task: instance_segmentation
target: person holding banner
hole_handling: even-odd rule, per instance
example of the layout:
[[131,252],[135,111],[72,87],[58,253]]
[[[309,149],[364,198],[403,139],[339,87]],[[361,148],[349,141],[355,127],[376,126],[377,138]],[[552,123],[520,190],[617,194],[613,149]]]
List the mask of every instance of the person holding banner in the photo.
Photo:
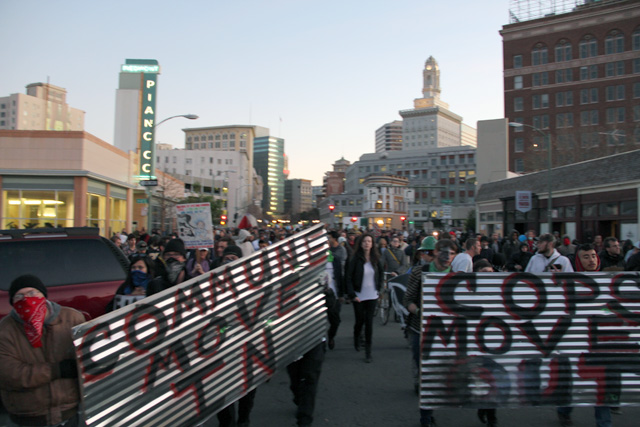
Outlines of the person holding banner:
[[[419,392],[420,339],[421,329],[421,320],[420,311],[422,295],[422,272],[447,273],[451,272],[451,264],[456,254],[457,246],[451,239],[444,239],[437,241],[433,254],[433,261],[429,262],[430,255],[428,251],[423,249],[428,245],[427,238],[423,240],[422,246],[417,250],[421,251],[422,263],[422,268],[414,268],[412,271],[407,283],[407,289],[403,301],[409,312],[409,316],[407,321],[409,337],[412,349],[413,357],[414,387],[416,392]],[[433,427],[436,425],[432,409],[426,409],[420,408],[420,421],[422,427]]]
[[[601,261],[593,245],[589,244],[579,245],[576,251],[575,260],[576,271],[581,272],[595,272],[600,271]],[[595,406],[594,413],[597,427],[612,427],[611,412],[611,408],[606,406]],[[562,427],[568,427],[573,426],[571,415],[573,407],[558,407],[557,410],[558,417]]]
[[71,308],[61,306],[47,299],[47,289],[39,278],[33,275],[22,275],[12,282],[9,289],[9,301],[13,308],[9,315],[0,321],[0,394],[12,422],[20,426],[58,426],[73,427],[83,425],[79,413],[80,396],[78,379],[78,372],[72,338],[72,327],[85,322],[84,316],[79,312]]
[[372,363],[371,353],[373,320],[379,292],[382,287],[384,275],[384,269],[372,235],[367,233],[360,236],[356,242],[354,255],[348,261],[346,273],[347,292],[352,301],[355,315],[354,336],[354,346],[356,351],[360,351],[360,336],[363,326],[365,330],[365,363]]
[[145,254],[133,254],[130,258],[131,262],[128,274],[125,280],[116,291],[114,298],[108,305],[105,311],[109,312],[116,310],[160,291],[164,289],[161,278],[156,278],[154,274],[154,263],[152,259]]
[[538,253],[531,258],[524,272],[534,273],[553,272],[574,272],[573,268],[569,259],[559,253],[555,248],[555,237],[551,234],[547,233],[540,236],[538,242]]

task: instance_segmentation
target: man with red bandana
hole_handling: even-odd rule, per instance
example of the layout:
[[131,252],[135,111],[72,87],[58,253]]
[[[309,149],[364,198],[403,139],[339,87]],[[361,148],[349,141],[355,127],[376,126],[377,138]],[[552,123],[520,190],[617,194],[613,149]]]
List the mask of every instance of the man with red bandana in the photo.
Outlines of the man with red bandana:
[[74,427],[81,424],[78,411],[80,400],[77,365],[72,340],[72,328],[85,321],[83,315],[79,312],[47,300],[47,289],[39,278],[33,275],[24,275],[17,278],[11,283],[9,291],[9,300],[14,309],[0,323],[0,395],[13,423],[22,426],[55,426]]
[[[589,244],[585,244],[578,247],[575,256],[575,271],[582,272],[596,272],[600,270],[600,259],[593,245]],[[611,412],[611,408],[606,406],[595,406],[595,418],[597,427],[612,427]],[[560,407],[556,409],[562,427],[568,427],[573,426],[571,418],[572,407]]]

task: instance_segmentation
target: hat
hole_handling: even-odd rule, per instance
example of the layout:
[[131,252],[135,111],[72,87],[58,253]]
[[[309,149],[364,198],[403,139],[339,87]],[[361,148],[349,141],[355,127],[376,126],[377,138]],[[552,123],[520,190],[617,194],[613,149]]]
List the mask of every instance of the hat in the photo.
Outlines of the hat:
[[640,241],[638,241],[634,244],[634,248],[640,249]]
[[228,245],[224,250],[222,255],[223,259],[226,255],[231,255],[229,254],[235,255],[239,258],[243,257],[242,251],[240,247],[236,245]]
[[142,241],[137,242],[136,247],[138,249],[147,249],[148,246],[146,242],[141,240]]
[[252,234],[248,231],[244,229],[240,229],[237,236],[236,235],[235,240],[241,243],[245,241],[247,237],[250,237],[251,235]]
[[164,250],[165,253],[170,252],[177,252],[184,256],[186,255],[186,251],[184,243],[182,239],[176,238],[178,239],[171,239],[167,244]]
[[420,251],[433,250],[435,249],[436,240],[435,237],[431,236],[428,236],[422,240],[421,246],[417,249]]
[[27,288],[32,288],[36,289],[42,293],[47,298],[47,290],[41,279],[34,275],[26,274],[19,277],[13,280],[10,286],[9,291],[9,302],[13,307],[13,299],[16,294],[22,289]]
[[347,241],[345,237],[341,236],[338,238],[338,242],[341,243],[346,243],[346,241]]
[[200,251],[208,251],[208,248],[204,247],[202,247],[197,249]]

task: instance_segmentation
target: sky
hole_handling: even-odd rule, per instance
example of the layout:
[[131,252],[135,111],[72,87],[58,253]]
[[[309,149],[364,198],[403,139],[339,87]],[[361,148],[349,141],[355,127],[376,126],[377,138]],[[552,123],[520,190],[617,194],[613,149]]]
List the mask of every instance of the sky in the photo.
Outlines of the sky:
[[397,111],[413,108],[413,100],[422,97],[422,70],[429,55],[435,57],[441,69],[441,98],[473,128],[478,120],[503,118],[502,41],[498,31],[508,23],[508,0],[391,1],[241,0],[140,1],[0,0],[0,96],[25,92],[28,84],[47,81],[66,90],[68,105],[85,111],[85,130],[113,145],[115,102],[119,71],[126,59],[157,59],[160,64],[156,119],[180,114],[198,114],[199,120],[173,119],[157,130],[156,141],[184,148],[183,128],[246,124],[268,127],[271,135],[284,138],[291,178],[311,179],[314,185],[321,185],[324,173],[341,157],[355,163],[362,154],[375,152],[375,130],[386,123],[401,119]]

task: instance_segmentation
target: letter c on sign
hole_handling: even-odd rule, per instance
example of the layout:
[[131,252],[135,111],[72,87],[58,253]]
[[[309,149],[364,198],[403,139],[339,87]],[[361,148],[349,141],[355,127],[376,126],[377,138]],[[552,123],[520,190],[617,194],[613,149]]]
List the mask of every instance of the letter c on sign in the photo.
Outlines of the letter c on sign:
[[143,134],[143,139],[146,141],[151,141],[152,139],[151,135],[153,134],[150,132],[146,132],[144,133]]
[[142,171],[146,173],[150,173],[150,166],[149,164],[145,164],[143,165],[142,166]]
[[143,158],[147,159],[151,159],[151,151],[149,150],[147,150],[143,152]]

